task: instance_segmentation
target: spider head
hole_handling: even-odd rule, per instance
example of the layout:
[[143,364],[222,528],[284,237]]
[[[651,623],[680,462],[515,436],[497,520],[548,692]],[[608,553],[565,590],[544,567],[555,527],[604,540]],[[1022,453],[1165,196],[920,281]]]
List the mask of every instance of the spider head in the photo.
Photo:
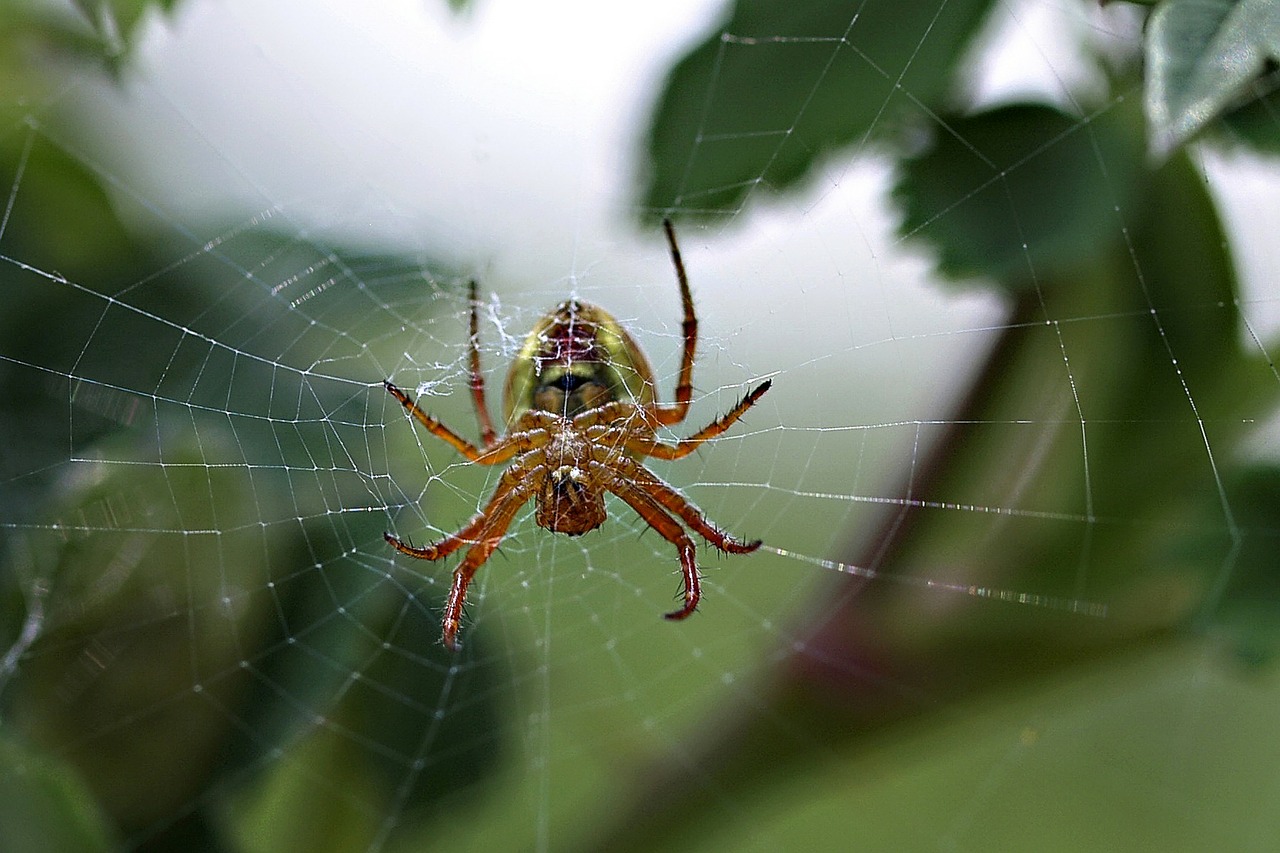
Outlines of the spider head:
[[537,495],[536,523],[545,529],[574,536],[583,534],[600,526],[607,517],[602,491],[591,483],[585,472],[576,466],[565,464],[546,474],[541,491]]

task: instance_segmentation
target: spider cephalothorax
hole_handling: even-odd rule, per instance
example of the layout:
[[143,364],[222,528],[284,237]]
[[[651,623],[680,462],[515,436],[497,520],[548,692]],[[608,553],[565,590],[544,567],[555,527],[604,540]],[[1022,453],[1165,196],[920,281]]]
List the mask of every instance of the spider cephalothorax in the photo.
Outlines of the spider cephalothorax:
[[727,553],[750,553],[762,542],[737,540],[714,525],[690,502],[640,463],[642,458],[680,459],[729,428],[770,388],[769,380],[759,385],[726,414],[689,437],[668,445],[656,440],[657,428],[682,423],[690,407],[697,324],[685,271],[670,221],[663,221],[683,303],[683,354],[673,404],[657,404],[651,367],[632,338],[612,316],[599,307],[575,300],[566,301],[542,318],[528,336],[507,377],[505,404],[508,431],[498,438],[487,409],[477,341],[478,327],[475,282],[471,286],[470,355],[471,388],[482,437],[478,448],[423,411],[409,396],[388,381],[384,386],[418,422],[474,463],[496,465],[512,461],[487,504],[463,529],[425,547],[416,548],[387,533],[386,540],[403,554],[435,561],[465,546],[469,549],[454,574],[442,621],[443,643],[455,649],[467,588],[474,574],[498,546],[519,508],[532,498],[536,503],[535,522],[547,530],[577,536],[599,527],[606,520],[605,493],[614,493],[677,549],[684,583],[684,605],[665,618],[683,619],[695,611],[702,592],[693,543],[684,525]]

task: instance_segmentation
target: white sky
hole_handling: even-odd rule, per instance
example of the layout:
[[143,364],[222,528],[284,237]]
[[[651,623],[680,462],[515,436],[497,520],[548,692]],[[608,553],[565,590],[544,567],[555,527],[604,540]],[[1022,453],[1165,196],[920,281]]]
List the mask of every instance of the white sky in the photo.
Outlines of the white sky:
[[[81,91],[72,100],[105,147],[103,168],[170,220],[205,236],[213,223],[240,224],[258,211],[281,211],[295,229],[346,245],[425,253],[473,271],[493,290],[563,292],[608,281],[666,281],[670,270],[658,236],[637,238],[629,221],[641,136],[657,85],[673,61],[717,24],[725,6],[717,0],[654,0],[643,8],[582,0],[475,0],[471,12],[455,17],[441,0],[388,0],[372,5],[346,0],[183,0],[174,19],[154,20],[123,94],[106,88]],[[809,190],[765,200],[726,229],[682,233],[703,314],[720,319],[722,334],[749,324],[767,299],[769,322],[753,330],[758,347],[794,348],[795,338],[768,332],[803,328],[840,346],[998,324],[1001,310],[989,296],[945,296],[931,283],[928,260],[895,242],[884,192],[889,178],[883,164],[864,158],[818,168]],[[1081,4],[1024,0],[1004,5],[980,70],[982,98],[995,102],[1039,91],[1060,102],[1099,79],[1072,51],[1065,30],[1114,45],[1136,37],[1132,14]],[[1210,182],[1234,228],[1280,233],[1280,194],[1273,169],[1216,159]],[[1270,238],[1241,240],[1247,295],[1260,302],[1255,319],[1263,336],[1280,328],[1276,257]],[[939,351],[937,365],[917,364],[921,395],[953,386],[957,339]],[[655,304],[637,288],[632,303],[612,306],[619,315],[649,316]],[[782,287],[804,298],[773,299]],[[965,335],[970,352],[981,341]]]

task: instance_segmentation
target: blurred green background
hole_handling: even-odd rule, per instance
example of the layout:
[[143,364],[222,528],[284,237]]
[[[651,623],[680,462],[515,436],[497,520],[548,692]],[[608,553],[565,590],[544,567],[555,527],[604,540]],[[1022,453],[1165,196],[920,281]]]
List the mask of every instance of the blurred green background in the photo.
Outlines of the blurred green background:
[[[176,140],[121,136],[148,85],[200,135],[199,105],[158,83],[148,40],[167,29],[214,40],[202,3],[82,2],[0,4],[0,651],[0,850],[840,849],[1271,850],[1280,842],[1276,816],[1280,477],[1275,450],[1274,280],[1247,291],[1237,271],[1239,254],[1275,255],[1222,225],[1213,157],[1247,158],[1276,188],[1278,4],[1169,0],[1075,13],[1121,34],[1103,41],[1085,28],[1056,34],[1094,74],[1078,86],[1065,64],[1056,97],[984,97],[976,68],[997,48],[995,2],[727,3],[685,34],[648,88],[625,151],[621,227],[644,243],[644,284],[610,282],[586,260],[568,282],[477,260],[445,239],[486,204],[459,207],[429,239],[395,241],[416,226],[390,187],[347,176],[238,210],[169,188]],[[674,549],[620,511],[593,537],[567,541],[522,523],[480,577],[459,655],[440,647],[438,617],[450,566],[404,566],[381,540],[388,528],[426,538],[464,521],[494,483],[412,429],[380,383],[392,375],[468,436],[463,285],[476,272],[507,293],[481,325],[495,412],[504,359],[540,311],[580,285],[630,303],[667,395],[678,352],[674,292],[655,222],[676,220],[705,328],[691,431],[733,403],[740,385],[769,374],[776,387],[738,431],[686,465],[658,468],[726,527],[768,547],[744,560],[699,551],[708,579],[704,610],[675,630],[658,618],[673,590]],[[855,278],[803,248],[822,216],[816,200],[867,159],[885,166],[878,196],[895,229],[884,248],[868,237],[875,214],[847,210],[836,218],[839,244],[869,249],[891,290],[893,254],[928,259],[925,289],[876,302],[906,330],[915,304],[953,325],[878,342],[859,337]],[[321,94],[300,125],[236,125],[270,169],[286,173],[312,156],[296,137],[340,138],[334,79],[297,77],[289,42],[234,37],[226,53],[261,53],[297,91]],[[785,277],[757,258],[745,272],[716,262],[755,216],[769,223]],[[444,109],[427,126],[460,147],[481,175],[504,143],[451,121]],[[432,12],[458,43],[513,8],[476,0]],[[339,6],[290,26],[373,28],[357,7]],[[483,200],[488,193],[426,156],[420,168]],[[419,77],[406,59],[406,86],[444,94],[465,84]],[[224,143],[208,143],[231,179],[253,174]],[[351,232],[313,227],[307,206],[327,210]],[[807,320],[848,325],[845,336],[812,333]],[[250,66],[233,58],[207,72],[232,76]],[[189,171],[192,186],[215,187],[218,176]],[[358,187],[376,203],[349,207]]]

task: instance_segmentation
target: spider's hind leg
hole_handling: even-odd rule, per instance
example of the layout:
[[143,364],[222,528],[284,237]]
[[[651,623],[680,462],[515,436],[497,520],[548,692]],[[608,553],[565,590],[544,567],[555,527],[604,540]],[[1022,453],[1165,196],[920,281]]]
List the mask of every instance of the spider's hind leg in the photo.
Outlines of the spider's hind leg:
[[527,502],[540,479],[537,475],[543,469],[540,460],[526,460],[509,467],[501,477],[498,487],[483,510],[461,531],[452,537],[455,549],[464,543],[472,545],[454,572],[451,587],[442,616],[442,640],[448,649],[455,650],[460,646],[457,639],[468,588],[475,574],[497,548],[507,531],[517,511]]
[[691,615],[696,609],[701,597],[701,584],[694,542],[676,520],[641,486],[613,477],[608,481],[607,488],[620,497],[648,524],[664,538],[676,546],[678,553],[684,587],[684,605],[678,610],[664,614],[664,619],[681,620]]
[[645,493],[649,499],[669,513],[683,520],[686,525],[718,549],[727,553],[744,554],[757,550],[763,543],[760,539],[748,541],[738,539],[720,528],[706,517],[702,511],[681,494],[639,463],[626,457],[620,457],[614,462],[623,475]]

